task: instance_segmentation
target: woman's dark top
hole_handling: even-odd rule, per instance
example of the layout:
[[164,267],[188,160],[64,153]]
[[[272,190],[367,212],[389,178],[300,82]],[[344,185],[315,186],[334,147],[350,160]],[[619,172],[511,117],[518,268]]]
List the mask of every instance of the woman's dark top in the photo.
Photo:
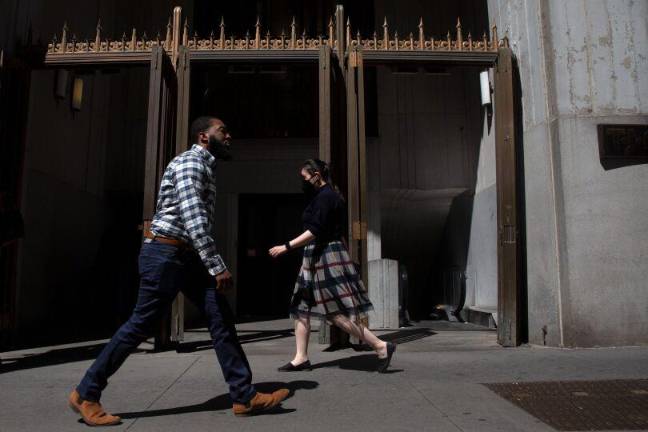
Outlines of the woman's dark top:
[[318,190],[316,194],[306,208],[303,214],[304,229],[310,231],[316,238],[316,242],[321,244],[336,240],[341,240],[345,233],[347,215],[345,202],[339,194],[328,184]]

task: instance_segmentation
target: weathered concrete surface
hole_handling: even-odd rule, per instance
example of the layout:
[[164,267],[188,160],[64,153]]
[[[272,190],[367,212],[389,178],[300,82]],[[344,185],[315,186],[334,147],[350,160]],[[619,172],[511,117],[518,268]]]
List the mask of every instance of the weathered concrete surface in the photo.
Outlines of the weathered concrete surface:
[[[374,362],[373,354],[349,350],[327,353],[316,343],[310,346],[311,359],[316,368],[311,372],[282,374],[274,370],[289,359],[295,347],[288,320],[266,323],[249,323],[238,327],[259,387],[266,390],[287,384],[293,393],[276,414],[239,419],[232,415],[226,387],[204,330],[187,334],[197,351],[180,354],[174,352],[150,353],[145,351],[132,355],[112,380],[102,400],[107,409],[124,416],[124,424],[110,429],[136,431],[291,430],[328,431],[332,430],[387,431],[551,431],[548,426],[486,389],[481,383],[496,382],[645,378],[648,373],[648,348],[599,349],[501,348],[496,344],[494,332],[463,324],[429,323],[424,327],[385,335],[401,341],[393,361],[391,374],[381,375],[371,372]],[[24,352],[0,353],[3,362],[0,377],[0,429],[4,432],[35,431],[79,431],[87,429],[66,406],[66,396],[90,364],[92,356],[52,356],[58,346]],[[76,355],[83,354],[84,348],[78,346]],[[150,349],[149,343],[139,348]]]
[[519,63],[523,110],[523,144],[526,194],[529,337],[531,343],[572,346],[648,344],[648,293],[645,282],[648,276],[646,245],[648,238],[648,196],[641,188],[648,178],[648,168],[644,165],[605,171],[599,161],[596,125],[603,123],[648,123],[648,23],[648,2],[619,0],[614,1],[598,0],[587,1],[489,0],[489,14],[502,33],[507,32]]

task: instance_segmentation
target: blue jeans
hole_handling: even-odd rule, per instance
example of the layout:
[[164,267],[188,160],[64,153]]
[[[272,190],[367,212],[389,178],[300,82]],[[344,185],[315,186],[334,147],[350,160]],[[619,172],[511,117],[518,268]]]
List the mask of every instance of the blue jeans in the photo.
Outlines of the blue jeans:
[[139,258],[140,285],[137,303],[131,317],[115,334],[86,373],[77,389],[82,399],[99,402],[103,389],[107,386],[108,380],[119,368],[134,349],[154,333],[178,292],[182,291],[206,316],[213,345],[224,377],[229,386],[232,401],[238,403],[246,403],[257,393],[251,383],[252,375],[248,361],[240,345],[234,325],[234,317],[224,296],[215,290],[215,278],[209,275],[195,252],[182,250],[177,247],[156,242],[143,243]]

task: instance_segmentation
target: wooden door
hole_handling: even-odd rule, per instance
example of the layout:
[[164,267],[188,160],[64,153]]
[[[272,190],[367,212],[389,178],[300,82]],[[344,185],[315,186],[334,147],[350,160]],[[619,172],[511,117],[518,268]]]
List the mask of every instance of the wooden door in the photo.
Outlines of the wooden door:
[[17,58],[5,57],[4,52],[0,50],[0,155],[0,226],[0,351],[11,347],[14,341],[17,285],[16,273],[18,261],[18,240],[23,237],[23,220],[20,210],[20,202],[23,172],[23,165],[31,72],[29,65]]
[[364,67],[362,49],[356,47],[350,52],[347,76],[347,105],[348,163],[349,205],[350,235],[349,247],[352,258],[360,264],[363,281],[368,284],[367,235],[367,193],[368,193],[365,114]]
[[521,255],[517,217],[518,193],[517,163],[514,106],[513,65],[513,56],[510,48],[502,46],[499,50],[495,73],[496,182],[497,186],[498,262],[498,343],[504,346],[516,346],[520,344],[520,278]]
[[[157,46],[152,49],[150,71],[148,111],[145,164],[143,215],[144,226],[148,227],[155,212],[158,188],[166,166],[177,151],[177,135],[178,79],[174,66],[169,57],[162,47]],[[167,320],[162,323],[155,337],[155,349],[165,349],[171,340],[177,340],[182,330],[181,314],[177,302],[174,302],[172,319],[173,325]]]
[[[343,52],[338,49],[334,54],[329,46],[320,47],[319,69],[319,158],[330,164],[331,178],[347,201],[349,191],[347,133],[347,95],[346,84],[347,78],[346,65]],[[319,333],[319,343],[334,346],[342,346],[348,344],[348,336],[336,327],[323,324]],[[343,20],[343,15],[339,6],[337,20]]]
[[[180,46],[177,61],[178,63],[175,71],[177,84],[175,155],[177,155],[189,149],[190,144],[189,129],[189,105],[190,83],[190,53],[186,46]],[[170,340],[174,342],[179,342],[184,340],[185,301],[183,293],[179,293],[172,304],[171,319]]]

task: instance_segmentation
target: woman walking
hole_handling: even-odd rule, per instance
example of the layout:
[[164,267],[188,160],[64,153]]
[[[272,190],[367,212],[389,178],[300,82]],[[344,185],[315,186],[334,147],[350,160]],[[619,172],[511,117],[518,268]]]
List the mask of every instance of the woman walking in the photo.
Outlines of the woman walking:
[[303,163],[301,171],[304,192],[312,197],[303,214],[304,232],[296,238],[269,250],[270,255],[275,258],[295,248],[304,247],[302,266],[297,279],[291,303],[290,313],[295,322],[296,352],[293,360],[277,370],[286,372],[312,369],[308,356],[308,342],[310,334],[310,317],[324,319],[366,343],[375,350],[379,359],[378,372],[386,372],[396,347],[393,343],[380,340],[368,329],[360,324],[360,318],[373,308],[357,270],[350,257],[343,239],[346,228],[346,206],[344,200],[331,184],[328,165],[321,160],[313,159]]

